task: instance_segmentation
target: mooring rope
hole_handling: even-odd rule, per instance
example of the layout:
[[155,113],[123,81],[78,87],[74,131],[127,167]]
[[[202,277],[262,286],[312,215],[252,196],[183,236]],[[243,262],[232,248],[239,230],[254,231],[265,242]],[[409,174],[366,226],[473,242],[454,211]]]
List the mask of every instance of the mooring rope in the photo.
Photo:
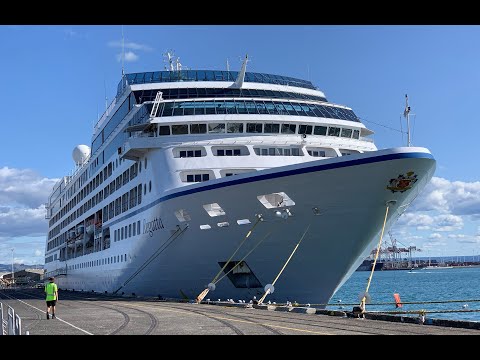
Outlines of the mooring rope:
[[[424,301],[403,301],[399,302],[403,305],[420,304],[432,304],[461,303],[480,302],[480,299],[470,299],[460,300],[456,299],[454,300],[446,300]],[[327,306],[357,306],[359,303],[344,303],[338,302],[340,303],[326,303],[304,304],[299,304],[296,306],[310,306],[314,307]],[[367,305],[372,306],[396,305],[398,304],[396,302],[380,302],[376,303],[370,303]]]
[[[258,213],[256,222],[248,232],[245,237],[224,265],[216,275],[210,283],[209,285],[211,284],[215,285],[215,283],[217,279],[227,266],[235,255],[245,242],[258,224],[260,222],[264,219],[263,218],[261,214],[259,214]],[[199,304],[208,293],[210,289],[208,287],[205,289],[197,296],[196,301]]]
[[214,284],[217,284],[219,282],[231,272],[249,256],[264,240],[270,236],[272,232],[271,231],[259,241],[257,243],[245,256],[241,259],[227,272],[214,282]]
[[156,258],[162,253],[188,228],[187,224],[183,229],[179,227],[177,229],[151,256],[124,282],[118,289],[112,293],[115,294],[124,287],[138,275],[142,271]]
[[465,313],[480,312],[480,309],[469,309],[447,310],[427,310],[421,309],[420,310],[416,310],[394,311],[370,311],[367,313],[376,314],[419,314],[421,315],[429,313]]
[[372,264],[372,269],[368,280],[365,292],[361,300],[360,307],[364,313],[365,309],[366,299],[373,275],[379,254],[382,241],[386,224],[387,219],[390,205],[390,201],[389,200],[386,204],[386,210],[383,224],[381,233],[380,240],[379,240],[373,265]]
[[[312,224],[309,224],[299,241],[293,250],[289,257],[280,271],[274,280],[271,285],[273,287],[286,267],[296,251],[302,241],[303,240],[311,225]],[[271,288],[268,288],[258,302],[258,304],[262,304],[264,300],[269,293]]]

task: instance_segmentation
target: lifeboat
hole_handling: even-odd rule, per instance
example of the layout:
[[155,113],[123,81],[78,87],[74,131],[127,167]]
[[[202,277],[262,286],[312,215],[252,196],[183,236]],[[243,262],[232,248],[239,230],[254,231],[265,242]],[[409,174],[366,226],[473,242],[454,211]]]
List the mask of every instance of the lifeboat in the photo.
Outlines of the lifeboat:
[[84,233],[85,229],[84,225],[83,224],[78,226],[77,225],[76,234],[76,235],[80,235]]
[[88,235],[89,235],[93,234],[94,230],[94,224],[89,224],[88,226],[87,224],[86,231]]

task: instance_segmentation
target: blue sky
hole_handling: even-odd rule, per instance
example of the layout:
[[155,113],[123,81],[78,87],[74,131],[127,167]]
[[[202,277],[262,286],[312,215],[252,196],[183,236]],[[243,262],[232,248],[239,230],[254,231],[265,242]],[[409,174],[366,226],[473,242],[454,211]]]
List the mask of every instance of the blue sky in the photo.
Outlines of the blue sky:
[[[480,26],[224,26],[208,25],[170,26],[124,26],[126,52],[125,71],[129,72],[163,70],[162,53],[172,48],[185,66],[196,69],[225,69],[227,57],[232,70],[240,68],[240,58],[249,53],[249,70],[309,79],[325,93],[330,101],[350,106],[368,127],[375,131],[374,140],[379,149],[406,144],[406,136],[401,134],[400,128],[405,129],[405,122],[401,117],[404,107],[404,95],[408,93],[412,110],[412,145],[428,147],[438,161],[435,177],[423,193],[392,229],[392,235],[406,245],[415,245],[423,250],[422,255],[480,254],[480,167],[475,159],[480,152],[475,146],[480,128],[478,112],[480,93]],[[43,206],[55,181],[72,170],[71,152],[76,144],[90,144],[93,124],[105,109],[105,88],[109,103],[115,94],[121,73],[121,63],[119,59],[122,29],[120,25],[90,26],[5,26],[0,26],[2,85],[0,93],[2,135],[0,143],[0,263],[11,261],[13,247],[16,262],[43,263],[45,236],[47,229]]]

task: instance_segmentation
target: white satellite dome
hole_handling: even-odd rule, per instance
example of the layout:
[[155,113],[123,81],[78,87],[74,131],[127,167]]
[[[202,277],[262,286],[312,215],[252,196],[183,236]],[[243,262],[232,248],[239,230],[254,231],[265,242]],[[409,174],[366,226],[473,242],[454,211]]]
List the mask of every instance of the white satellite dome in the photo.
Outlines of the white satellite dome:
[[74,161],[76,165],[80,165],[84,163],[88,158],[90,155],[90,151],[91,153],[90,147],[86,145],[78,145],[73,149],[72,156]]

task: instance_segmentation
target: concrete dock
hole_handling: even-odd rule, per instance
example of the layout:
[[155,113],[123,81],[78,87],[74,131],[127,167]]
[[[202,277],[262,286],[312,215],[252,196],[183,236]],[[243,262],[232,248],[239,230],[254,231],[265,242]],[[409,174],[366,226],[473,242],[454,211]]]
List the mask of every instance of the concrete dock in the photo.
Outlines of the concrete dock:
[[172,334],[185,335],[349,335],[453,335],[480,334],[479,330],[354,318],[282,311],[271,311],[255,308],[231,307],[232,306],[168,302],[151,299],[117,297],[109,295],[80,292],[59,291],[59,299],[56,309],[57,319],[47,320],[43,289],[2,289],[0,293],[0,301],[5,305],[11,306],[22,319],[22,334],[28,331],[30,335],[114,335],[118,334],[145,335],[168,335]]

